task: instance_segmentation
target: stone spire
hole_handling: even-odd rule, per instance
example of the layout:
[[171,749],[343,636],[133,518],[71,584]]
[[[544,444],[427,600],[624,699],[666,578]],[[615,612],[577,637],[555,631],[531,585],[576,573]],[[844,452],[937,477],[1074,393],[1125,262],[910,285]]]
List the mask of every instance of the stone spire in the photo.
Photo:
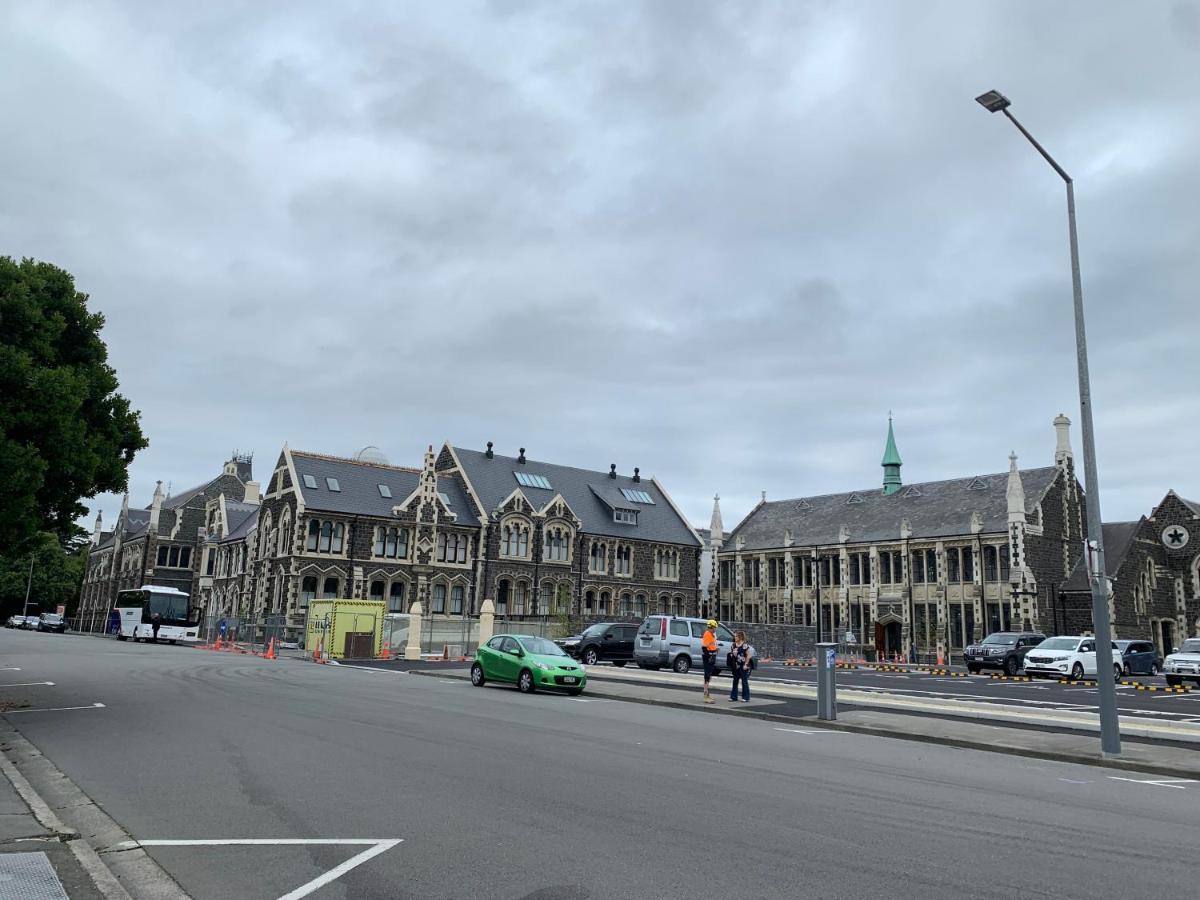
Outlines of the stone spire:
[[715,495],[712,515],[710,525],[710,540],[715,543],[723,542],[724,536],[723,529],[723,525],[719,503],[719,495]]
[[102,532],[102,512],[98,509],[94,524],[94,528],[91,541],[92,546],[98,546]]
[[1069,418],[1060,413],[1053,421],[1056,432],[1055,464],[1061,467],[1073,458],[1069,432],[1071,422]]
[[1006,491],[1008,518],[1009,523],[1026,523],[1025,502],[1025,494],[1020,474],[1017,465],[1017,457],[1014,451],[1010,456],[1010,467]]
[[902,462],[896,446],[891,415],[889,415],[889,424],[887,440],[884,456],[881,464],[884,470],[883,493],[887,495],[896,493],[902,486],[900,471]]
[[162,505],[165,496],[163,491],[161,479],[156,484],[156,488],[153,497],[150,514],[148,530],[150,534],[157,534]]

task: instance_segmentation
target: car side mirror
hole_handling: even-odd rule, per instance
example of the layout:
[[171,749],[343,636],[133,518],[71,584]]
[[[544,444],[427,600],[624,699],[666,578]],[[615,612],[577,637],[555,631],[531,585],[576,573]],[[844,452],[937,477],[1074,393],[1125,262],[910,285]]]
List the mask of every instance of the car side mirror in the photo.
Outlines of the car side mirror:
[[1172,654],[1177,653],[1179,652],[1179,648],[1177,647],[1173,647],[1171,651]]

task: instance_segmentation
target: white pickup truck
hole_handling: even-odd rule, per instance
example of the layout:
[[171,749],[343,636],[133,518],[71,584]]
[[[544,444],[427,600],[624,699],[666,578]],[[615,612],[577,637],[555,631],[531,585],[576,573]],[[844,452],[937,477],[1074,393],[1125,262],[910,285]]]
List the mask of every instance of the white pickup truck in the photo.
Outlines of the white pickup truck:
[[1177,648],[1164,660],[1163,671],[1168,685],[1179,686],[1185,679],[1194,681],[1200,686],[1200,638],[1185,639],[1181,647]]

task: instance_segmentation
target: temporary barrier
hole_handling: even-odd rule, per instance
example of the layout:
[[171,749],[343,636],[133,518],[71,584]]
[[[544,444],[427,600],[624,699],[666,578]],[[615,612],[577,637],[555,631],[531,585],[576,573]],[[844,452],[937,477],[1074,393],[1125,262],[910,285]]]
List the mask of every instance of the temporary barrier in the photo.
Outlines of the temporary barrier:
[[304,650],[314,654],[319,647],[321,655],[330,659],[350,659],[373,658],[379,655],[383,640],[383,626],[386,604],[382,601],[338,599],[310,600]]

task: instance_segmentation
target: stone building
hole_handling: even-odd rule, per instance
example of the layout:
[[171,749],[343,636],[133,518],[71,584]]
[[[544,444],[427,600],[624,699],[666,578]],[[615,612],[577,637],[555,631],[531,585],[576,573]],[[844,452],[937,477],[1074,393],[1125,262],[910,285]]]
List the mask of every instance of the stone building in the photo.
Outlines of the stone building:
[[818,625],[823,636],[842,636],[849,629],[864,646],[888,656],[916,651],[924,656],[945,658],[992,631],[1020,628],[1050,629],[1054,585],[1063,583],[1074,569],[1083,548],[1085,513],[1083,493],[1075,475],[1067,417],[1056,417],[1057,445],[1052,466],[1020,470],[1012,455],[1008,471],[904,486],[900,473],[902,464],[889,421],[882,487],[829,495],[759,503],[727,537],[711,538],[718,560],[717,604],[723,620]]
[[[1104,523],[1105,570],[1111,585],[1109,612],[1114,638],[1151,639],[1165,656],[1187,636],[1200,636],[1200,505],[1170,491],[1149,515],[1132,522]],[[1077,633],[1091,630],[1092,612],[1090,586],[1086,564],[1082,559],[1061,588],[1053,611],[1064,632]]]
[[206,505],[206,537],[201,549],[201,556],[196,579],[196,598],[208,617],[249,617],[253,605],[254,583],[252,561],[256,545],[258,514],[262,498],[255,497],[252,502],[230,500],[222,493]]
[[210,501],[222,495],[256,503],[259,485],[252,478],[252,457],[235,453],[224,465],[220,474],[203,484],[173,495],[166,495],[159,480],[150,506],[131,510],[126,492],[118,519],[111,531],[103,532],[101,517],[97,515],[83,581],[77,619],[78,627],[85,629],[103,628],[118,591],[150,584],[175,588],[191,595],[195,592],[194,580],[206,532],[206,511]]

